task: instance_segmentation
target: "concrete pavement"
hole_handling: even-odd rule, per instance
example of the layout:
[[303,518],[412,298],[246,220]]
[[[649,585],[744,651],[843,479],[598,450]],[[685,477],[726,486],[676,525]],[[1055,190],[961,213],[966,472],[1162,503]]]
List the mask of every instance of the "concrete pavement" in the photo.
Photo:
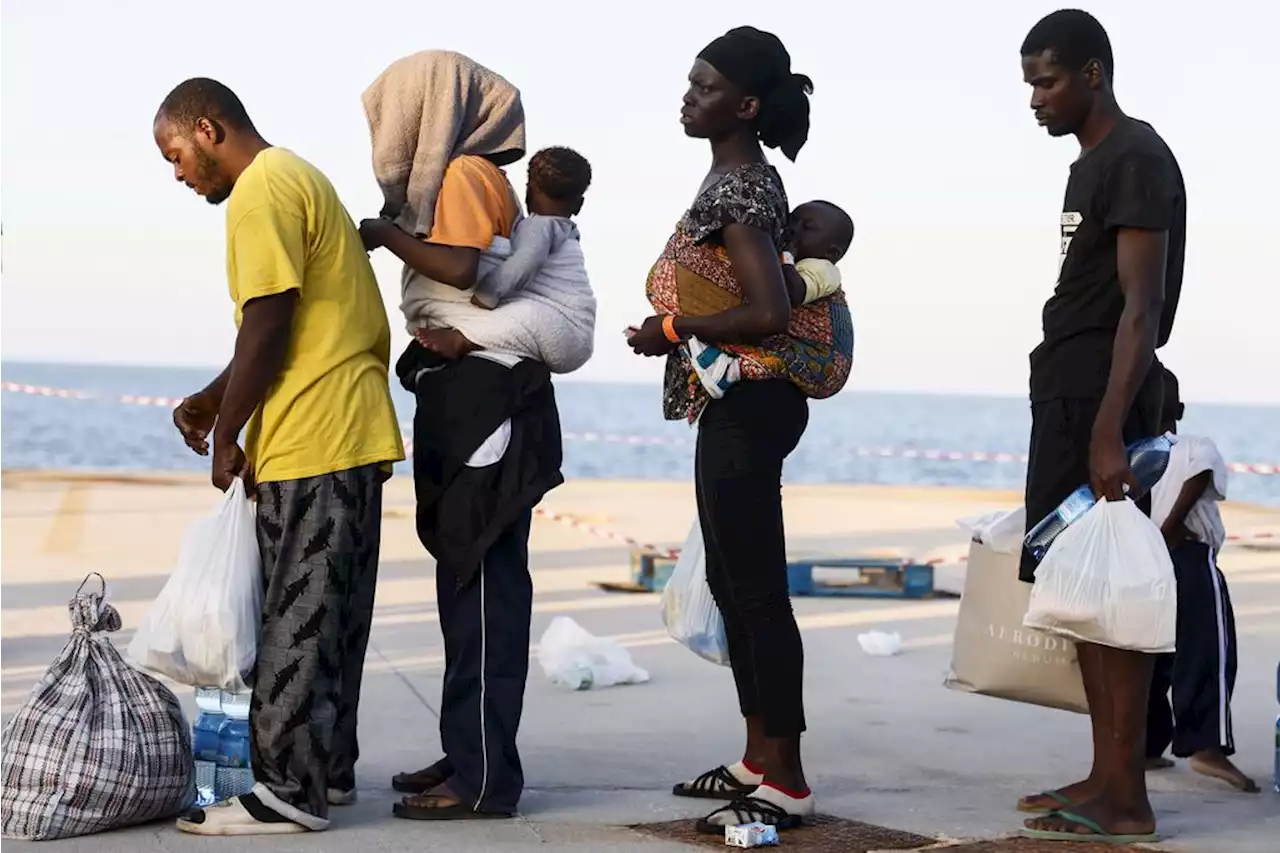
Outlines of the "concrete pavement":
[[[64,842],[60,849],[94,851],[241,849],[331,851],[535,850],[668,851],[688,847],[646,839],[624,828],[637,823],[697,816],[707,807],[669,797],[670,784],[735,757],[742,746],[730,673],[696,658],[664,636],[654,596],[599,593],[592,582],[627,579],[626,547],[550,520],[534,526],[535,639],[555,615],[570,615],[595,634],[617,636],[654,678],[646,685],[573,693],[551,685],[533,662],[521,736],[528,788],[519,820],[430,826],[391,819],[390,775],[437,758],[436,715],[442,666],[431,566],[413,535],[411,485],[399,477],[389,485],[378,603],[361,710],[360,804],[335,811],[332,830],[312,836],[232,841],[183,837],[164,824]],[[1019,795],[1081,777],[1088,769],[1087,719],[942,689],[958,602],[801,598],[794,601],[806,641],[807,766],[823,812],[932,836],[993,838],[1021,825],[1012,804]],[[0,622],[4,714],[13,712],[67,638],[66,601],[87,571],[104,573],[126,624],[115,643],[121,648],[168,574],[184,524],[218,500],[209,487],[185,477],[121,480],[4,473]],[[800,486],[787,488],[788,532],[793,553],[886,551],[913,557],[964,553],[964,538],[953,519],[1016,503],[1017,495],[942,489]],[[1280,552],[1229,548],[1223,555],[1240,626],[1240,672],[1234,709],[1240,765],[1261,783],[1269,774],[1275,713],[1275,666],[1280,657]],[[1240,796],[1181,767],[1149,777],[1167,849],[1212,853],[1274,853],[1280,833],[1280,795]],[[545,507],[647,541],[678,546],[693,517],[692,490],[684,483],[577,481],[549,495]],[[871,627],[900,631],[907,645],[902,655],[885,659],[867,657],[855,637]],[[1226,519],[1232,532],[1280,528],[1280,511],[1231,506]],[[953,566],[941,573],[945,584],[959,586],[963,569]],[[177,689],[190,709],[190,690]]]

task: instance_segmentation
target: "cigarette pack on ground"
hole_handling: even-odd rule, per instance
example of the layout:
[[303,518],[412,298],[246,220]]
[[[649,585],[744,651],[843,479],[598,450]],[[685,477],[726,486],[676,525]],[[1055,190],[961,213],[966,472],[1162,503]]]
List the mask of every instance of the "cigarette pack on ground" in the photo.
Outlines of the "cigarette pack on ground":
[[779,837],[776,827],[757,822],[743,825],[725,827],[725,842],[727,846],[741,848],[749,848],[763,846],[774,846],[779,844]]

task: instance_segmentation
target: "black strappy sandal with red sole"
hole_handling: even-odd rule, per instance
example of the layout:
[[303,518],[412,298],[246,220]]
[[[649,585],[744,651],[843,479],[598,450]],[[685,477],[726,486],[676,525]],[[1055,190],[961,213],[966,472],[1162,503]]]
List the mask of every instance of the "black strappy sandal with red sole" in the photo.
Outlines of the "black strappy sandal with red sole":
[[702,774],[691,781],[679,783],[673,787],[672,794],[679,797],[733,801],[753,792],[759,785],[744,783],[738,780],[727,767],[723,765]]
[[[773,826],[780,831],[796,828],[804,822],[800,816],[790,814],[772,802],[749,796],[743,796],[734,800],[727,805],[711,813],[697,822],[696,828],[699,833],[714,835],[723,835],[726,825],[740,825],[750,823],[760,823]],[[712,822],[712,818],[722,814],[732,814],[733,820],[729,823]]]

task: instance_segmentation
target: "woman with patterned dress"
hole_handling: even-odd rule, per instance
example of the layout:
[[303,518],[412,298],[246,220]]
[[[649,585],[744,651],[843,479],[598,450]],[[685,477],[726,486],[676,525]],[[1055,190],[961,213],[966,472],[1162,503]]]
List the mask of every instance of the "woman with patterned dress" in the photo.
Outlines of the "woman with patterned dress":
[[[791,309],[779,258],[787,243],[788,202],[780,176],[767,161],[762,147],[779,148],[792,161],[808,137],[810,79],[790,71],[790,56],[776,35],[740,26],[705,47],[692,67],[680,119],[688,136],[710,141],[713,167],[649,275],[646,294],[656,313],[630,334],[629,343],[638,355],[668,357],[663,399],[665,417],[697,423],[695,480],[709,586],[723,615],[730,659],[747,732],[743,758],[675,786],[675,795],[730,801],[698,822],[701,831],[721,834],[723,826],[758,821],[786,830],[814,812],[814,801],[801,765],[800,738],[805,726],[802,697],[803,647],[789,599],[781,495],[782,462],[797,445],[808,422],[807,398],[827,398],[844,386],[852,361],[852,325],[843,292]],[[693,338],[738,356],[742,380],[715,397],[696,376],[686,343]]]

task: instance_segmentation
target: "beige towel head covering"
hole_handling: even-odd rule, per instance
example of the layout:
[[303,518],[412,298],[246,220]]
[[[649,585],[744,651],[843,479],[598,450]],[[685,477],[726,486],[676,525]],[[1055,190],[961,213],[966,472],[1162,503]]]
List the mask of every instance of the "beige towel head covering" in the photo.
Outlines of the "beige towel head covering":
[[428,236],[433,223],[436,199],[450,160],[461,155],[484,155],[503,166],[518,161],[525,153],[524,113],[519,90],[499,75],[459,53],[433,50],[412,54],[391,64],[361,96],[371,133],[374,174],[384,194],[383,216],[391,217],[402,229],[419,236]]

